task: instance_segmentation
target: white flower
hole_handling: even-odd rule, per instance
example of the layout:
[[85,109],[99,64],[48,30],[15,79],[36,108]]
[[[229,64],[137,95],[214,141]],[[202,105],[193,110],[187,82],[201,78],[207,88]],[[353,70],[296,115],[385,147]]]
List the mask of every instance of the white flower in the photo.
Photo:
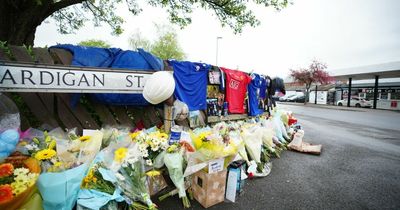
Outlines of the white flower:
[[148,158],[148,154],[149,155],[147,150],[143,150],[145,151],[141,151],[141,156],[146,158],[147,156]]
[[38,178],[38,174],[36,173],[29,173],[28,175],[28,179],[35,180]]
[[14,175],[16,176],[25,175],[29,173],[29,169],[23,168],[18,168],[14,170]]
[[161,143],[161,140],[156,138],[154,140],[153,138],[153,143],[156,147],[157,146]]
[[122,167],[128,167],[128,164],[125,160],[122,164]]
[[150,149],[153,151],[158,151],[159,150],[159,146],[154,146]]
[[27,144],[26,146],[25,144],[25,148],[28,150],[33,150],[33,146],[31,144]]
[[148,166],[152,166],[153,164],[151,160],[149,158],[147,161],[146,159],[146,163]]
[[119,173],[116,173],[115,175],[118,180],[123,181],[125,180],[125,177]]
[[169,146],[168,142],[164,142],[161,144],[161,148],[164,150],[167,150]]
[[139,144],[139,150],[142,151],[147,150],[148,145],[145,143],[141,143],[143,144]]

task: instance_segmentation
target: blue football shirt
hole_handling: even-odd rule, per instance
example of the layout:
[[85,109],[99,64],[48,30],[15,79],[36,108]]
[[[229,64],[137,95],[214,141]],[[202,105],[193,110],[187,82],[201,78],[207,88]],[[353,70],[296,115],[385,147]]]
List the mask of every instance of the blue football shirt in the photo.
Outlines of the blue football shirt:
[[206,101],[207,91],[208,72],[212,65],[201,63],[192,62],[186,61],[179,61],[171,60],[168,62],[172,65],[174,72],[174,77],[176,84],[175,90],[175,94],[176,98],[187,104],[190,111],[201,110],[207,110],[207,105]]

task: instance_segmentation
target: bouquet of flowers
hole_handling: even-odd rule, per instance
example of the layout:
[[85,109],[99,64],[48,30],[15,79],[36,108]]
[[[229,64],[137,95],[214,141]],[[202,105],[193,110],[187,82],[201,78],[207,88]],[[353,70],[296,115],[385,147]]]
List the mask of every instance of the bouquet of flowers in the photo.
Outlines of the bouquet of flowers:
[[9,209],[11,210],[20,208],[30,197],[34,193],[35,185],[39,175],[40,171],[39,163],[35,159],[31,158],[26,158],[22,164],[4,163],[0,164],[0,209]]
[[193,143],[196,149],[196,154],[193,154],[202,162],[229,156],[237,154],[240,146],[240,142],[231,141],[229,134],[229,132],[225,132],[222,136],[220,133],[221,132],[209,129],[204,129],[202,130],[194,130],[192,134]]
[[43,205],[44,209],[71,209],[75,204],[80,187],[81,181],[85,175],[88,165],[101,148],[102,134],[100,131],[93,132],[90,136],[84,136],[78,137],[72,132],[67,134],[60,129],[56,129],[48,133],[45,131],[43,137],[34,137],[30,143],[27,139],[25,147],[30,155],[40,161],[43,173],[39,176],[37,185],[43,199]]
[[[104,150],[106,160],[110,160],[105,162],[108,168],[112,171],[116,178],[116,182],[113,184],[121,190],[126,202],[134,209],[157,209],[157,207],[151,200],[146,185],[146,173],[145,175],[143,160],[139,152],[139,144],[129,141],[122,141],[117,144],[110,144],[110,146]],[[140,203],[135,201],[140,201]],[[140,204],[142,203],[146,205]]]
[[145,164],[148,166],[152,167],[156,159],[161,153],[167,149],[169,145],[168,142],[168,134],[158,131],[147,132],[146,130],[142,130],[144,131],[139,131],[135,132],[130,135],[133,141],[137,143],[141,157],[145,160]]
[[118,202],[125,201],[121,194],[123,192],[113,184],[117,181],[115,176],[113,176],[111,171],[107,169],[104,164],[104,155],[101,151],[96,157],[93,163],[88,172],[82,181],[81,185],[81,189],[78,195],[78,205],[85,208],[92,209],[118,209]]
[[[164,157],[164,161],[166,166],[168,169],[170,177],[174,184],[177,188],[179,193],[179,196],[182,200],[185,209],[190,207],[190,202],[186,195],[186,191],[184,178],[183,171],[183,166],[184,162],[183,153],[179,144],[172,144],[167,150],[167,152]],[[160,197],[160,200],[163,200],[164,198],[169,196],[169,194],[165,194],[167,195]]]

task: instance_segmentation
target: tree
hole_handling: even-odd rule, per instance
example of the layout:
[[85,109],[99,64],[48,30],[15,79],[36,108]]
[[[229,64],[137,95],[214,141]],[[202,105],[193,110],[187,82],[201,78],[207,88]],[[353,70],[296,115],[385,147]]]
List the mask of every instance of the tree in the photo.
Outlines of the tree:
[[92,47],[109,48],[111,47],[111,45],[105,41],[101,40],[93,39],[88,39],[90,40],[85,40],[78,43],[78,45]]
[[[114,35],[123,33],[122,24],[125,21],[116,13],[118,5],[126,3],[126,6],[133,16],[139,14],[142,10],[140,0],[35,0],[2,0],[0,6],[0,41],[6,41],[10,44],[19,45],[33,45],[36,29],[47,17],[52,17],[57,23],[59,32],[64,33],[70,33],[82,27],[88,20],[92,20],[96,27],[104,23],[108,24],[112,29]],[[169,21],[182,27],[191,23],[191,14],[194,8],[200,8],[213,11],[223,26],[227,25],[232,28],[235,32],[241,32],[243,27],[247,25],[254,27],[261,23],[246,6],[249,1],[207,0],[190,0],[186,1],[178,0],[149,0],[145,3],[155,7],[160,7],[166,9],[169,15]],[[256,4],[280,10],[287,6],[289,0],[252,0]]]
[[297,70],[290,69],[290,76],[296,81],[305,84],[306,88],[305,100],[305,104],[308,102],[309,98],[309,92],[310,88],[313,83],[318,84],[325,84],[329,83],[334,80],[333,79],[325,69],[327,68],[327,65],[317,60],[313,60],[308,69],[306,68],[301,68]]
[[153,43],[147,39],[143,37],[138,29],[129,39],[130,44],[133,49],[142,48],[163,59],[169,59],[184,60],[186,56],[179,44],[177,35],[173,28],[169,26],[165,25],[159,25],[155,24],[157,31],[157,35],[156,39]]
[[147,51],[150,51],[151,49],[151,42],[147,39],[143,37],[139,29],[138,29],[130,36],[129,41],[129,45],[134,49],[141,48]]

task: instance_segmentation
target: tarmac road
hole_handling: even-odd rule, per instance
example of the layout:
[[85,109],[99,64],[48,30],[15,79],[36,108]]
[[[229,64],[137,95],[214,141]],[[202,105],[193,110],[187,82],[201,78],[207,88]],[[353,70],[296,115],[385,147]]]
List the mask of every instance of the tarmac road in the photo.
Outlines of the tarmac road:
[[[272,173],[266,177],[246,181],[244,192],[235,203],[225,202],[209,208],[210,209],[255,209],[259,210],[268,209],[400,209],[400,112],[366,109],[356,109],[340,110],[328,108],[297,106],[280,104],[279,107],[293,111],[305,130],[305,135],[304,139],[308,142],[323,145],[322,155],[318,156],[305,154],[289,151],[284,151],[280,159],[273,159]],[[183,209],[180,201],[176,195],[160,203],[160,209]],[[192,201],[192,209],[203,209],[196,201]]]

